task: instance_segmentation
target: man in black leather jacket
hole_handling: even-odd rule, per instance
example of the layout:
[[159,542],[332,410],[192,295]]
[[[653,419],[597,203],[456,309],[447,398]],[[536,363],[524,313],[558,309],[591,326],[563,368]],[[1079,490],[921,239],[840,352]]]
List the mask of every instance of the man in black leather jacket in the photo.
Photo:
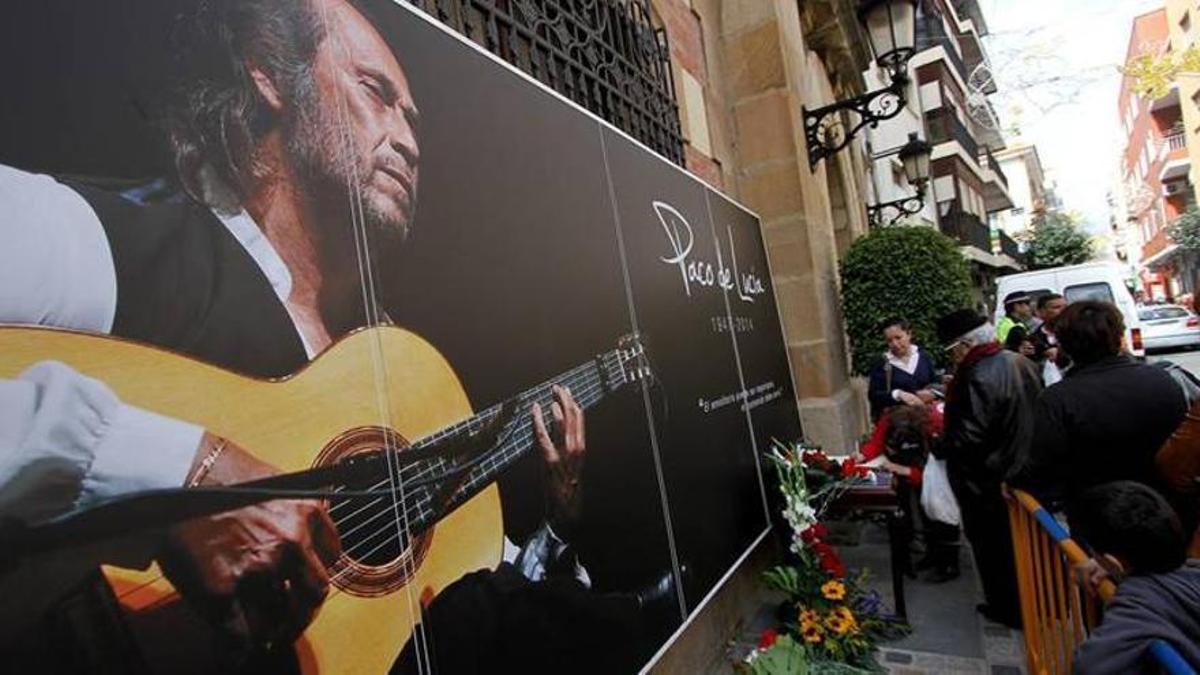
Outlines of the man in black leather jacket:
[[951,484],[961,509],[964,529],[972,548],[983,586],[986,602],[977,609],[987,618],[1013,627],[1020,626],[1019,597],[1006,506],[1000,489],[1003,481],[1026,462],[1033,435],[1033,408],[1043,384],[1035,363],[1020,354],[1004,350],[996,340],[995,330],[985,319],[970,310],[959,310],[938,320],[938,337],[950,352],[956,368],[947,395],[944,438],[936,454],[946,461]]

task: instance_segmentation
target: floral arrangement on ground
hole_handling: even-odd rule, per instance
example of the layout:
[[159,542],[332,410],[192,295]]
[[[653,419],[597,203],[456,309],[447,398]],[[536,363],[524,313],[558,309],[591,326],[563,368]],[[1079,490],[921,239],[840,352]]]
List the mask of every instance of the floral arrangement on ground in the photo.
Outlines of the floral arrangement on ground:
[[758,646],[738,666],[739,672],[766,675],[805,673],[846,673],[883,672],[873,656],[879,641],[900,638],[911,630],[906,622],[888,614],[879,594],[868,586],[867,570],[851,574],[827,540],[828,530],[820,521],[827,507],[856,482],[864,480],[869,473],[849,459],[840,464],[827,456],[817,447],[801,444],[788,447],[777,442],[767,457],[776,470],[784,502],[783,515],[790,533],[788,562],[764,573],[765,584],[786,594],[787,599],[781,608],[779,625],[764,632]]

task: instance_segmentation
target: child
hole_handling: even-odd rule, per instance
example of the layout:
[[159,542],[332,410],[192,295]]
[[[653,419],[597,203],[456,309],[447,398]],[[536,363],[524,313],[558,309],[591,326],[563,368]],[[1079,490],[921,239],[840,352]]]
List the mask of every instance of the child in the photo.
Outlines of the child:
[[[941,435],[943,427],[942,407],[940,403],[927,406],[898,406],[889,410],[877,423],[872,437],[861,449],[862,460],[869,461],[882,456],[881,467],[896,476],[896,489],[904,520],[903,534],[910,540],[917,534],[915,514],[919,514],[919,521],[927,544],[925,557],[917,564],[917,568],[930,568],[931,572],[927,580],[938,584],[959,577],[958,550],[959,526],[940,522],[927,517],[920,505],[922,470],[928,458],[930,445]],[[911,569],[911,564],[906,562],[905,568]]]
[[1179,519],[1161,495],[1145,485],[1131,481],[1117,481],[1090,488],[1069,504],[1068,515],[1073,537],[1090,546],[1102,567],[1126,577],[1105,609],[1103,622],[1077,650],[1073,670],[1081,674],[1157,672],[1148,652],[1152,640],[1161,639],[1170,644],[1194,669],[1200,669],[1200,561],[1185,559],[1186,540]]

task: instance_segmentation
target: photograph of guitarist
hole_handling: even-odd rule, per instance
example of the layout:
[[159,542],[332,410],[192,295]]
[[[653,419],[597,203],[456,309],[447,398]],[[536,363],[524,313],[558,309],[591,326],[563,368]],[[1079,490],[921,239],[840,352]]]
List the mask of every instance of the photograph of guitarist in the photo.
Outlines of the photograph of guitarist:
[[[0,323],[45,325],[120,336],[170,348],[243,373],[266,377],[291,374],[351,329],[369,324],[363,298],[359,237],[368,240],[377,258],[402,245],[414,217],[418,180],[420,114],[398,59],[364,13],[344,0],[217,0],[200,3],[180,25],[179,83],[166,107],[166,125],[178,179],[187,196],[145,205],[93,187],[0,165]],[[34,365],[17,380],[0,380],[0,514],[32,523],[111,495],[152,488],[236,483],[277,472],[252,452],[189,424],[125,405],[105,386],[54,362]],[[339,555],[339,542],[328,515],[316,501],[274,501],[177,525],[150,553],[197,612],[248,646],[295,639],[312,619],[330,588],[327,567]],[[533,423],[548,477],[547,520],[521,549],[506,540],[504,560],[530,584],[555,574],[584,590],[590,581],[564,541],[579,513],[580,479],[585,450],[583,413],[568,390],[558,389],[552,410],[532,409]]]

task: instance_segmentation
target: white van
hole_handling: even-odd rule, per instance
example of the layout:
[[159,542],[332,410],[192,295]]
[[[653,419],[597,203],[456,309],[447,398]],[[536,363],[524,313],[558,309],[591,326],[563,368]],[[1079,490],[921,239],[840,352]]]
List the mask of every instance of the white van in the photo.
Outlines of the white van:
[[1134,299],[1125,281],[1128,275],[1127,268],[1115,263],[1098,262],[1040,270],[1004,276],[997,279],[997,306],[992,320],[997,323],[1004,315],[1003,298],[1015,291],[1023,291],[1034,297],[1052,292],[1062,294],[1069,303],[1082,300],[1095,300],[1109,302],[1117,306],[1123,315],[1126,328],[1126,346],[1136,357],[1145,357],[1141,324]]

